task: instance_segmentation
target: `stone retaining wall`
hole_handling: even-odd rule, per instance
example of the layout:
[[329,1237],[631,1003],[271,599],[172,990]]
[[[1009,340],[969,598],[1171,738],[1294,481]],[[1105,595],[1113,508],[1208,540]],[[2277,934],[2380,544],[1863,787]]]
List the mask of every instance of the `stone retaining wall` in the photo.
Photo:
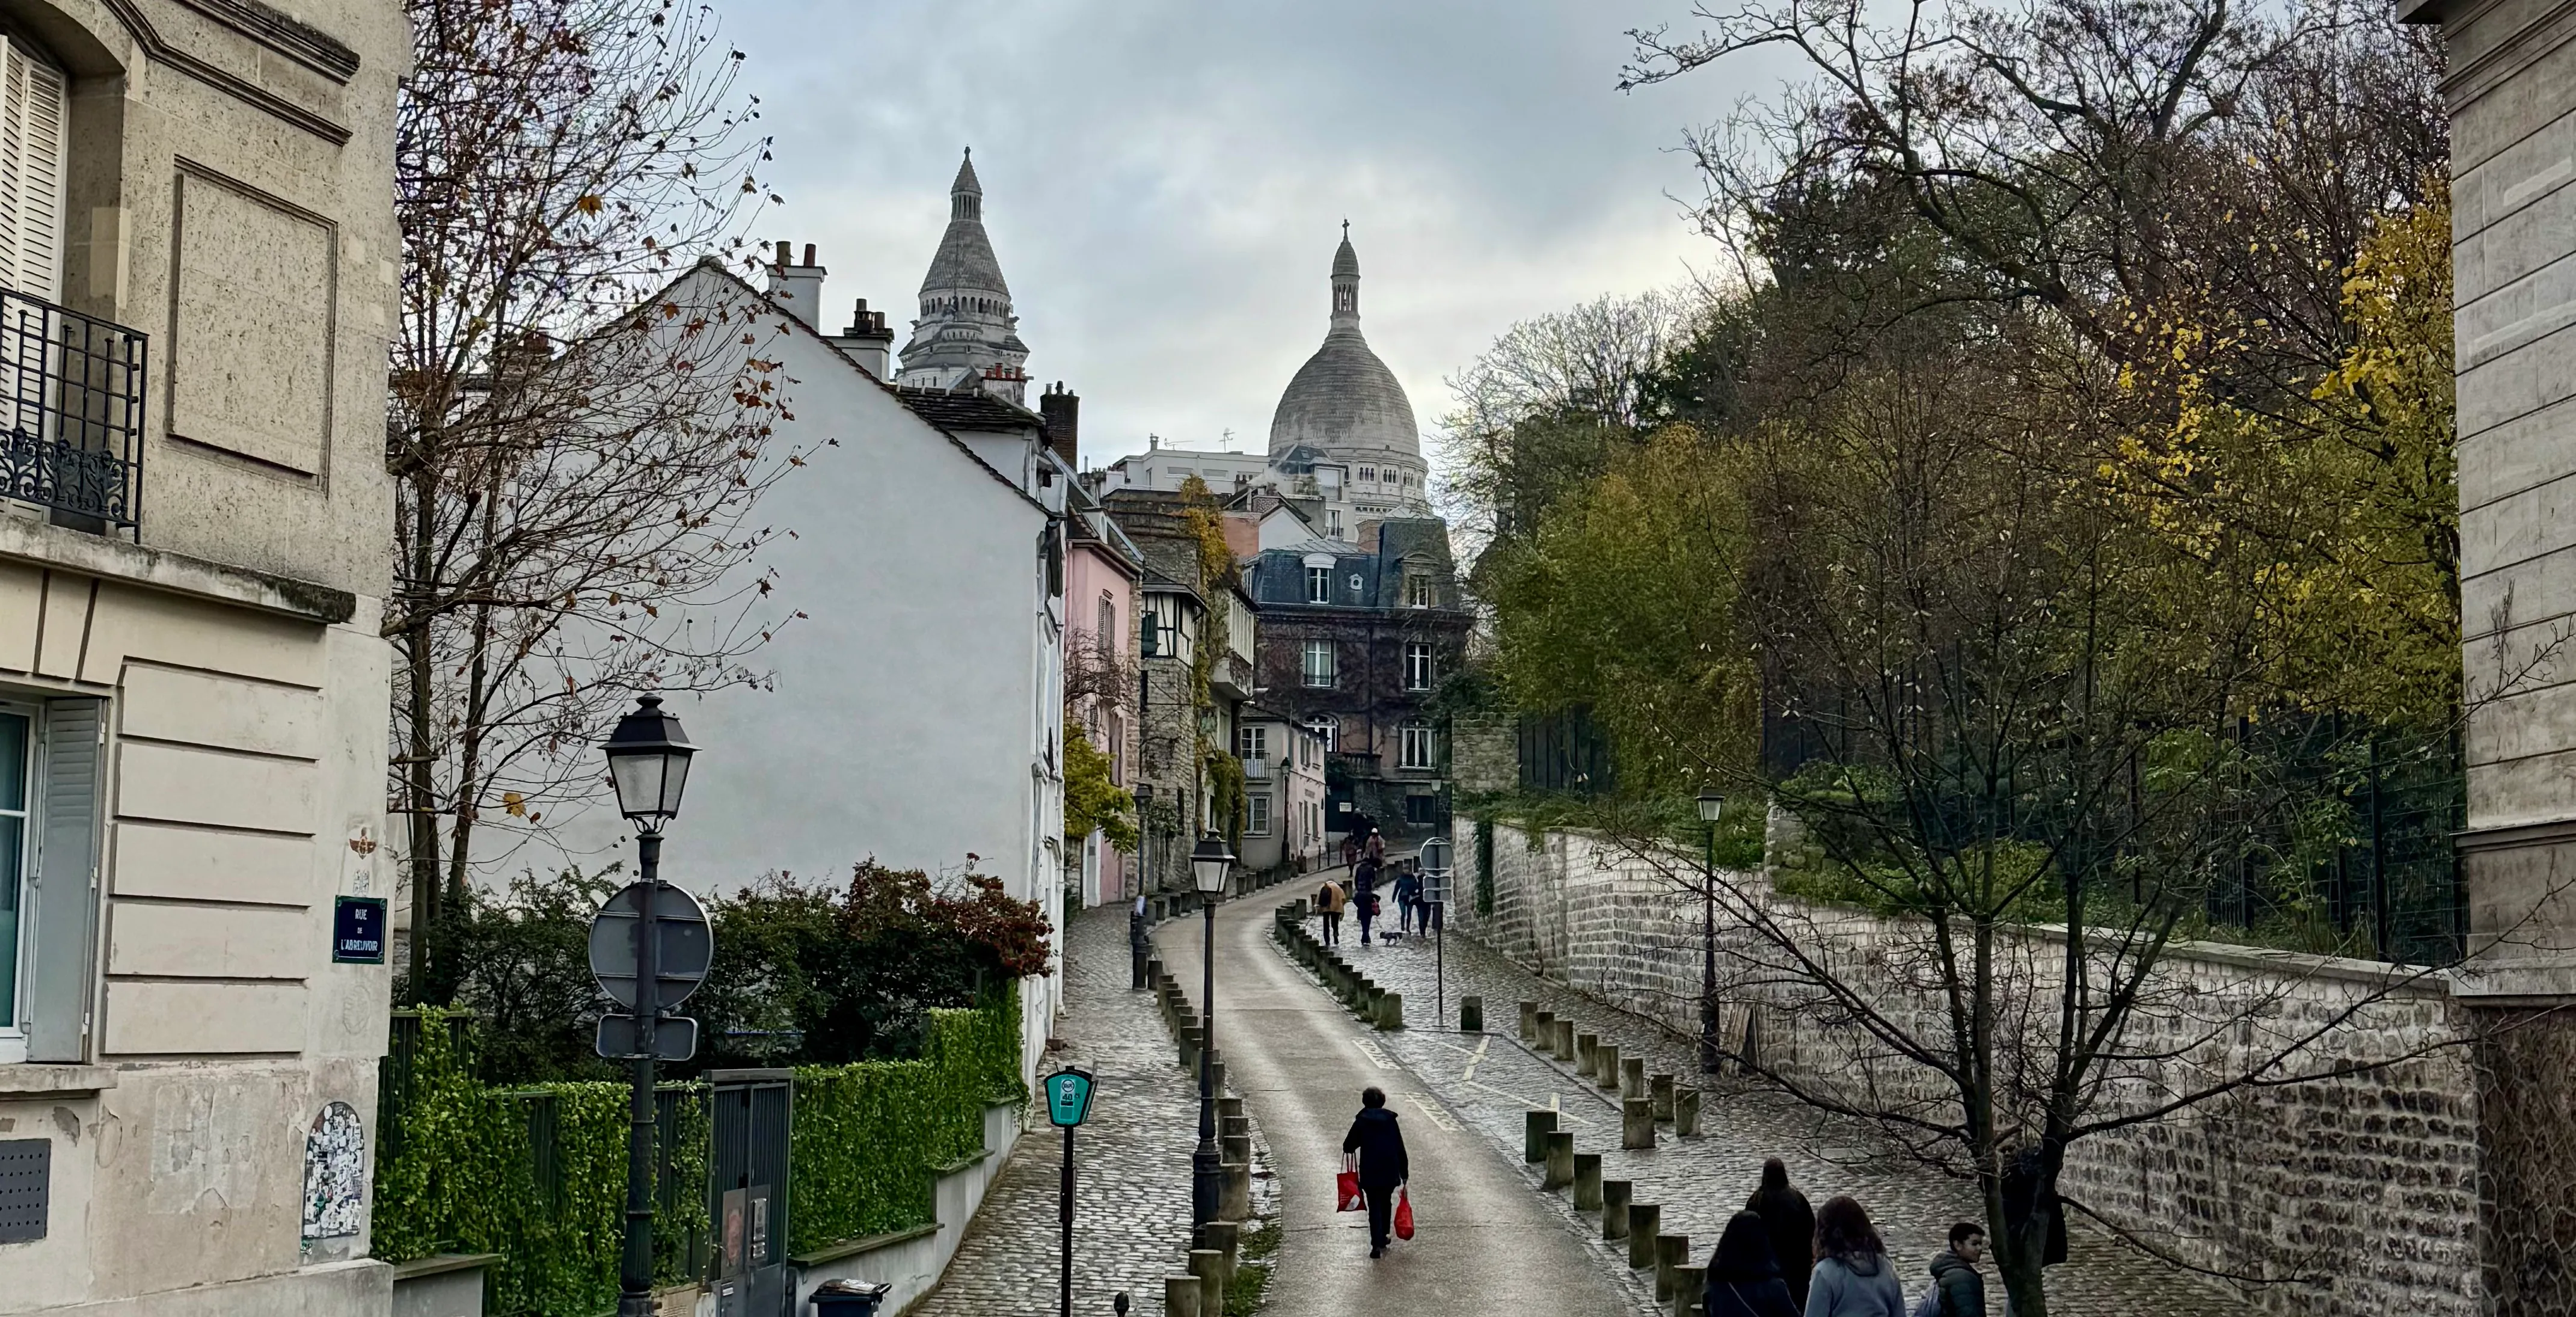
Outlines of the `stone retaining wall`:
[[[2404,1058],[2346,1077],[2234,1092],[2176,1114],[2087,1138],[2071,1149],[2064,1192],[2114,1222],[2195,1265],[2230,1274],[2319,1279],[2253,1287],[2252,1300],[2285,1317],[2472,1317],[2479,1311],[2476,1088],[2463,1019],[2440,976],[2411,976],[2371,963],[2195,944],[2169,954],[2123,1045],[2140,1059],[2113,1072],[2100,1100],[2105,1111],[2134,1111],[2239,1072],[2289,1038],[2321,1034],[2306,1067],[2337,1059]],[[1524,966],[1619,1008],[1695,1034],[1703,948],[1696,856],[1648,855],[1586,834],[1493,828],[1490,913],[1477,913],[1478,846],[1462,826],[1454,926]],[[1762,1057],[1794,1080],[1884,1109],[1954,1120],[1958,1100],[1941,1075],[1883,1047],[1781,968],[1770,944],[1745,932],[1740,918],[1721,918],[1721,994],[1730,1038],[1754,1027]],[[1843,982],[1863,986],[1866,1006],[1921,1037],[1939,1037],[1943,1017],[1929,970],[1929,925],[1777,897],[1757,875],[1736,875],[1725,887],[1748,894]],[[2001,941],[1999,982],[2021,985],[2022,1029],[2053,1034],[2065,942],[2040,930]]]

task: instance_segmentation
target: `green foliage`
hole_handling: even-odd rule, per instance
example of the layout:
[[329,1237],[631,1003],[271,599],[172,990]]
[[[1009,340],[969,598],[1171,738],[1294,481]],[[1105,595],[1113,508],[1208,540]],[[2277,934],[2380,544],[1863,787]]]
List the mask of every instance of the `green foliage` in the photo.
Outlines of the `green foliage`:
[[[623,1229],[630,1090],[614,1082],[559,1083],[514,1090],[479,1083],[450,1037],[443,1013],[432,1007],[425,1017],[383,1144],[389,1151],[378,1173],[373,1220],[374,1255],[395,1263],[446,1251],[499,1253],[492,1281],[496,1312],[551,1317],[599,1313],[614,1305]],[[1019,1010],[1014,989],[980,1009],[931,1011],[922,1059],[798,1068],[791,1156],[796,1210],[791,1248],[798,1251],[930,1221],[933,1169],[982,1152],[983,1112],[989,1103],[1022,1101]],[[657,1276],[666,1283],[691,1279],[692,1230],[703,1240],[709,1130],[702,1088],[685,1085],[672,1144],[662,1151],[661,1217],[656,1233]]]
[[1065,766],[1064,809],[1066,840],[1078,844],[1095,830],[1102,832],[1105,843],[1124,854],[1135,854],[1139,839],[1133,794],[1113,783],[1109,757],[1093,745],[1078,719],[1068,717],[1065,722],[1064,747]]
[[[438,936],[445,950],[438,961],[456,980],[454,1003],[472,1010],[478,1026],[475,1062],[481,1079],[502,1084],[615,1077],[615,1070],[595,1055],[593,1044],[600,1003],[588,961],[588,926],[596,910],[627,881],[614,866],[597,873],[570,868],[547,878],[524,872],[500,895],[470,884],[442,922]],[[398,984],[394,1001],[411,1001],[407,986]]]
[[[400,1108],[386,1114],[400,1129],[382,1142],[393,1151],[379,1168],[372,1218],[373,1256],[396,1263],[447,1251],[499,1253],[491,1282],[496,1312],[507,1314],[585,1314],[603,1311],[615,1304],[623,1232],[630,1094],[624,1083],[559,1083],[518,1090],[482,1085],[452,1041],[441,1010],[426,1008]],[[665,1206],[696,1210],[703,1201],[707,1131],[703,1101],[683,1099],[677,1138],[665,1152]],[[688,1232],[667,1227],[656,1235],[657,1277],[668,1283],[691,1278]],[[546,1183],[537,1178],[541,1165],[554,1172]]]
[[799,1252],[931,1222],[934,1169],[982,1152],[983,1111],[988,1104],[1025,1099],[1020,1077],[1019,1013],[1015,992],[1011,999],[974,1011],[935,1011],[923,1059],[798,1068],[791,1155],[795,1203],[790,1251]]

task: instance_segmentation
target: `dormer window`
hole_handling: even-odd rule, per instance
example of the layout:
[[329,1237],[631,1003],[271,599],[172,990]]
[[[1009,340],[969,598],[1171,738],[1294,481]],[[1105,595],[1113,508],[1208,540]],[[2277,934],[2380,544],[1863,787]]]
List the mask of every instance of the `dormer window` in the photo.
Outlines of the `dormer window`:
[[1359,468],[1358,479],[1364,483],[1376,483],[1377,475],[1375,468],[1363,466]]

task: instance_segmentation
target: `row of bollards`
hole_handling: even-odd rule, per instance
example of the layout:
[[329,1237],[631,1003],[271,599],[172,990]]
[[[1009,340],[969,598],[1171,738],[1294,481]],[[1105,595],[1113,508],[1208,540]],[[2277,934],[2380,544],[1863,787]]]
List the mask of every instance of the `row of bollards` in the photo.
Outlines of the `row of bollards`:
[[[1188,1274],[1164,1277],[1165,1317],[1222,1317],[1226,1291],[1236,1272],[1242,1233],[1252,1219],[1250,1124],[1239,1095],[1225,1095],[1225,1072],[1221,1047],[1207,1057],[1211,1092],[1216,1094],[1221,1169],[1218,1220],[1197,1227],[1188,1256]],[[1175,1038],[1180,1067],[1195,1080],[1206,1038],[1205,1025],[1178,981],[1157,958],[1146,961],[1146,978],[1168,1030]]]
[[[1314,972],[1334,995],[1359,1018],[1379,1031],[1396,1031],[1405,1028],[1403,994],[1383,988],[1344,960],[1336,948],[1324,945],[1306,925],[1307,903],[1303,898],[1281,905],[1274,914],[1274,938],[1293,958]],[[1481,999],[1473,996],[1460,999],[1460,1026],[1463,1032],[1480,1032],[1482,1027]]]
[[[1627,1242],[1629,1264],[1637,1270],[1653,1269],[1656,1301],[1676,1317],[1700,1317],[1704,1310],[1705,1267],[1690,1265],[1688,1235],[1663,1233],[1659,1204],[1634,1202],[1632,1181],[1602,1179],[1602,1154],[1576,1152],[1572,1131],[1557,1130],[1558,1111],[1532,1110],[1525,1112],[1524,1160],[1541,1167],[1541,1189],[1548,1191],[1570,1190],[1576,1211],[1601,1214],[1602,1239]],[[1654,1149],[1659,1122],[1672,1125],[1677,1136],[1697,1136],[1702,1092],[1677,1085],[1672,1074],[1647,1075],[1643,1058],[1622,1057],[1616,1044],[1603,1041],[1597,1034],[1578,1032],[1572,1020],[1558,1018],[1534,1001],[1520,1001],[1520,1039],[1535,1051],[1572,1064],[1579,1078],[1620,1097],[1622,1150]]]

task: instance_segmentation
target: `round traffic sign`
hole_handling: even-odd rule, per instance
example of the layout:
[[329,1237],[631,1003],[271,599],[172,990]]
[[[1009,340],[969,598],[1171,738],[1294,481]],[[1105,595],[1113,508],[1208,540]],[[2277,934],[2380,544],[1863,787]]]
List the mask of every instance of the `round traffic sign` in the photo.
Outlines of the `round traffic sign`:
[[[658,937],[657,1006],[667,1009],[685,1000],[705,977],[712,960],[712,937],[706,913],[697,899],[684,889],[659,883],[654,909]],[[635,1009],[643,892],[647,885],[637,881],[610,897],[595,917],[588,936],[589,963],[601,990],[630,1010]]]

